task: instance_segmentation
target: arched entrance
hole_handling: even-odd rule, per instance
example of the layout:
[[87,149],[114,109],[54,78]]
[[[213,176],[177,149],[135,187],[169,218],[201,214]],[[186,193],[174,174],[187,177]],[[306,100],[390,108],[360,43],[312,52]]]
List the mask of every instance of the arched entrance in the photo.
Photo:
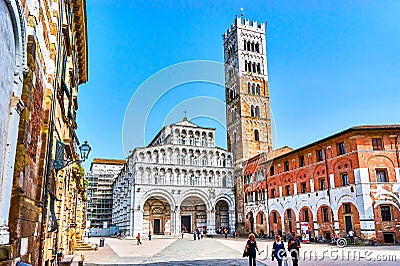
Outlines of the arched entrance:
[[205,202],[200,197],[196,196],[189,196],[183,200],[180,207],[181,231],[188,232],[193,232],[196,228],[203,229],[204,232],[206,232],[207,226],[207,210]]
[[254,228],[254,219],[253,214],[252,212],[248,212],[246,215],[246,219],[245,230],[247,233],[252,232],[253,232]]
[[229,228],[229,210],[228,203],[224,200],[219,200],[216,205],[215,208],[215,222],[216,228],[217,230],[221,230],[224,228]]
[[324,204],[319,207],[317,211],[317,223],[319,227],[318,230],[318,237],[323,236],[327,239],[330,240],[332,236],[333,232],[332,219],[332,214],[331,209],[328,205]]
[[266,222],[267,224],[266,217],[263,211],[259,211],[256,216],[256,233],[262,235],[267,234],[266,227]]
[[314,228],[313,216],[312,211],[309,206],[305,206],[301,208],[299,213],[300,229],[300,233],[304,239],[308,233],[308,235],[309,239],[314,238],[315,235]]
[[296,217],[295,213],[292,208],[291,210],[290,208],[288,209],[286,209],[284,215],[285,233],[288,234],[289,234],[292,232],[297,231],[296,228]]
[[144,205],[143,220],[143,233],[146,233],[150,231],[154,234],[166,234],[171,232],[171,207],[167,200],[161,197],[157,196],[158,197],[152,196],[146,200]]
[[282,237],[282,226],[281,217],[278,211],[274,210],[275,211],[271,211],[269,218],[270,226],[270,236],[281,235]]

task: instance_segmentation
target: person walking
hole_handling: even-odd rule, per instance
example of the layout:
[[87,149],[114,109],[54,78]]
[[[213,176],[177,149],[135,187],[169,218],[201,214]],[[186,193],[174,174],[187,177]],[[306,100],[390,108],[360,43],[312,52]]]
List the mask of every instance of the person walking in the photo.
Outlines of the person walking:
[[142,245],[141,238],[141,237],[140,233],[138,233],[136,238],[137,240],[137,245],[140,245],[138,244]]
[[282,266],[282,262],[284,258],[285,257],[287,256],[286,253],[285,247],[280,235],[276,235],[275,240],[273,244],[272,253],[272,259],[273,261],[276,257],[278,264],[278,266]]
[[354,232],[351,228],[348,233],[348,235],[350,238],[350,240],[351,244],[354,244]]
[[151,231],[149,231],[148,235],[149,241],[151,241],[152,235]]
[[197,236],[196,231],[197,230],[194,230],[193,233],[194,240],[196,240],[196,234]]
[[256,251],[260,254],[259,250],[257,246],[257,243],[255,239],[255,236],[252,232],[250,235],[249,233],[249,238],[246,243],[245,250],[245,254],[249,256],[249,265],[251,266],[255,266],[256,264]]
[[200,231],[197,227],[196,232],[198,241],[199,239],[200,241]]
[[293,266],[298,266],[299,255],[300,245],[300,241],[296,235],[295,231],[294,233],[293,231],[291,237],[289,240],[288,245],[288,249],[292,258]]
[[182,240],[184,237],[184,230],[181,231],[182,236]]

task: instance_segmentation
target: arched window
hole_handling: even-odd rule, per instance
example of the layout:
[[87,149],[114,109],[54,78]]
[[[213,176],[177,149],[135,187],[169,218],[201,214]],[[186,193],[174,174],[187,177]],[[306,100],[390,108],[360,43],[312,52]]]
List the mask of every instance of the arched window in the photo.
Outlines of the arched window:
[[244,48],[242,49],[246,50],[246,40],[244,40]]
[[256,128],[254,131],[254,137],[255,141],[259,141],[259,132]]
[[255,46],[255,49],[258,54],[259,52],[259,46],[258,42]]
[[251,94],[251,85],[249,81],[248,84],[248,94]]
[[248,71],[248,64],[246,59],[245,62],[245,71]]
[[256,65],[254,62],[252,65],[252,70],[255,74],[256,72]]
[[251,72],[252,70],[252,68],[251,70],[252,66],[251,62],[248,62],[248,64],[247,71]]
[[254,52],[255,50],[255,48],[254,43],[251,43],[251,51]]
[[256,89],[256,94],[259,95],[260,95],[260,86],[261,85],[257,84]]
[[255,95],[256,93],[256,91],[255,84],[252,84],[252,94]]
[[255,117],[255,109],[253,105],[251,105],[251,117]]
[[259,62],[257,65],[257,73],[261,73],[261,69],[260,64]]
[[247,42],[247,51],[250,51],[250,42]]
[[222,179],[222,186],[225,187],[227,186],[227,182],[225,181],[227,181],[225,175]]
[[260,110],[258,106],[256,106],[255,109],[255,117],[260,118]]

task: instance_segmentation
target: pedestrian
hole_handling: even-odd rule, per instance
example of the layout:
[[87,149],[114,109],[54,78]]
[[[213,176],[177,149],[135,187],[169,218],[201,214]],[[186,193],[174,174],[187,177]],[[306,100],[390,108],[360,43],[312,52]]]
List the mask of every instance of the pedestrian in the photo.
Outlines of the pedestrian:
[[224,231],[225,238],[227,238],[228,230],[229,229],[225,228]]
[[282,261],[285,259],[285,263],[286,262],[286,258],[285,258],[283,258],[287,256],[286,254],[285,247],[280,235],[276,235],[275,240],[273,244],[272,253],[272,259],[273,261],[276,257],[278,264],[278,266],[282,266]]
[[257,243],[255,239],[255,235],[252,233],[250,234],[249,235],[249,239],[247,240],[244,252],[245,255],[249,257],[249,265],[251,266],[255,266],[256,264],[256,251],[260,254],[259,250],[257,246]]
[[197,235],[197,239],[200,240],[200,231],[197,227],[196,231]]
[[300,245],[300,241],[296,235],[296,233],[292,231],[292,235],[288,243],[288,249],[292,258],[293,266],[298,266],[299,253]]
[[194,230],[193,233],[194,240],[196,240],[196,230]]
[[182,236],[182,240],[184,237],[184,230],[181,231]]
[[354,244],[354,232],[351,228],[348,233],[348,235],[350,238],[350,240],[351,244]]
[[140,245],[138,244],[142,245],[141,238],[141,237],[140,233],[138,233],[136,238],[137,240],[137,245]]
[[201,239],[203,239],[204,233],[204,231],[202,227],[200,234],[201,232]]
[[151,231],[149,231],[148,235],[149,241],[151,241],[152,235]]

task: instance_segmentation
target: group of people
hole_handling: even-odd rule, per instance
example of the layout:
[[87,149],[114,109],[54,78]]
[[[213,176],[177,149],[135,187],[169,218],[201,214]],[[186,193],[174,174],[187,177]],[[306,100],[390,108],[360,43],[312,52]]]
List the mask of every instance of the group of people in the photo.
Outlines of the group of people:
[[[204,231],[203,228],[200,229],[196,227],[196,228],[193,232],[193,236],[195,241],[197,236],[197,240],[199,240],[203,238],[205,233],[205,229]],[[183,239],[183,235],[182,233],[182,237]]]
[[[277,260],[278,266],[282,266],[283,261],[287,266],[287,259],[288,255],[283,241],[281,240],[281,236],[277,235],[273,244],[272,252],[271,257],[272,260]],[[248,240],[247,240],[243,256],[249,256],[249,265],[251,266],[256,265],[256,259],[257,251],[259,255],[264,251],[259,251],[255,238],[255,234],[251,233]],[[301,249],[300,239],[297,237],[295,232],[292,232],[291,236],[288,241],[288,251],[290,256],[292,260],[293,266],[298,266],[299,255],[300,247]]]

